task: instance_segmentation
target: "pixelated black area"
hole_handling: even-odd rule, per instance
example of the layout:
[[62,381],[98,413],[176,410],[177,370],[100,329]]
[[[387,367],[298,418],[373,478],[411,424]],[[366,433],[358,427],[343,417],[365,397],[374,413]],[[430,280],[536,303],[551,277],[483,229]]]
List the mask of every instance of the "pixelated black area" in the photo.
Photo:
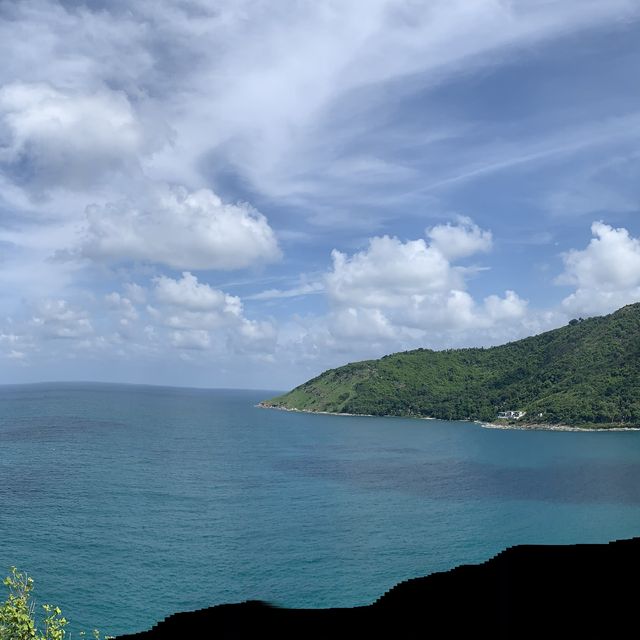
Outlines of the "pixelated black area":
[[277,638],[289,639],[430,638],[624,638],[638,635],[637,580],[640,569],[640,538],[597,545],[523,545],[509,548],[483,564],[461,566],[452,570],[400,583],[369,606],[339,609],[282,609],[259,601],[221,605],[197,611],[172,615],[148,631],[120,636],[116,640],[147,640]]

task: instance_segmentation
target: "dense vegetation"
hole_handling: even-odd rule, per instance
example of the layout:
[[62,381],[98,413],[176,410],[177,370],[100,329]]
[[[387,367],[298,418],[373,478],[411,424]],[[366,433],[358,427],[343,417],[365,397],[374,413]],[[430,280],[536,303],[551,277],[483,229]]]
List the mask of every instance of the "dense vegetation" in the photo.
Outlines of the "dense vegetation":
[[640,303],[625,307],[610,315],[583,320],[572,320],[568,326],[497,347],[436,351],[420,349],[386,356],[378,360],[358,362],[327,371],[286,394],[264,402],[264,406],[313,411],[379,415],[416,416],[455,419],[495,420],[499,411],[520,410],[528,412],[521,422],[532,422],[602,427],[613,426],[640,426]]
[[[43,614],[39,625],[35,611],[36,609],[32,593],[34,586],[34,580],[26,574],[18,571],[16,567],[12,567],[9,574],[3,581],[4,586],[8,589],[8,595],[6,601],[0,604],[0,640],[64,640],[68,621],[63,616],[59,607],[48,604],[42,604]],[[92,636],[94,640],[101,640],[100,631],[94,630]],[[84,632],[80,632],[81,639],[85,636]],[[105,640],[109,640],[110,636],[105,636]]]

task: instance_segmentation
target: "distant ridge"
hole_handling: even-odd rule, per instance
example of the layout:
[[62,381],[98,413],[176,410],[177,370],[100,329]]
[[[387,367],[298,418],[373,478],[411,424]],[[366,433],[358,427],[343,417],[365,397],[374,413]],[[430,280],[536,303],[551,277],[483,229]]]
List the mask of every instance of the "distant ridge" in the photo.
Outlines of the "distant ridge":
[[451,420],[496,421],[499,412],[516,411],[527,412],[518,420],[500,420],[505,425],[562,425],[598,428],[640,427],[640,302],[625,307],[607,316],[573,320],[567,326],[497,347],[436,351],[420,349],[385,356],[380,359],[353,363],[327,371],[287,393],[261,403],[264,407],[317,412],[437,418]]

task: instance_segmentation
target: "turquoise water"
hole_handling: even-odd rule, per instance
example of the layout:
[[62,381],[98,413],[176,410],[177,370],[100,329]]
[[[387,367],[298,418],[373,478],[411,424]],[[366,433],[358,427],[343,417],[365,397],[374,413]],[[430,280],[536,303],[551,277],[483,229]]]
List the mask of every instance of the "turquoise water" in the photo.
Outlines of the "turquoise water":
[[315,415],[264,410],[253,406],[269,392],[185,389],[91,384],[0,386],[0,572],[15,564],[36,578],[37,600],[58,603],[77,629],[97,627],[112,634],[142,630],[172,612],[249,599],[261,599],[284,605],[318,607],[366,604],[400,580],[470,562],[483,561],[506,546],[521,543],[599,542],[640,535],[640,432],[588,433],[490,430],[471,423]]

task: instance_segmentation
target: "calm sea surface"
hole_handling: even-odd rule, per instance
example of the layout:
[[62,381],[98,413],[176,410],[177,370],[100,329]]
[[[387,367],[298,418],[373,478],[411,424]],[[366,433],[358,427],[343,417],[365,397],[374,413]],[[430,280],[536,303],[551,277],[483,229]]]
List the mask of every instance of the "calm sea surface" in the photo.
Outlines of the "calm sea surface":
[[296,414],[255,408],[270,392],[186,389],[92,384],[49,384],[0,387],[0,572],[15,564],[35,577],[37,600],[58,603],[77,629],[97,627],[112,634],[142,630],[172,612],[249,599],[261,599],[283,605],[316,607],[364,605],[403,579],[489,558],[506,546],[521,543],[599,542],[640,535],[640,432],[588,433],[489,430],[472,423]]

